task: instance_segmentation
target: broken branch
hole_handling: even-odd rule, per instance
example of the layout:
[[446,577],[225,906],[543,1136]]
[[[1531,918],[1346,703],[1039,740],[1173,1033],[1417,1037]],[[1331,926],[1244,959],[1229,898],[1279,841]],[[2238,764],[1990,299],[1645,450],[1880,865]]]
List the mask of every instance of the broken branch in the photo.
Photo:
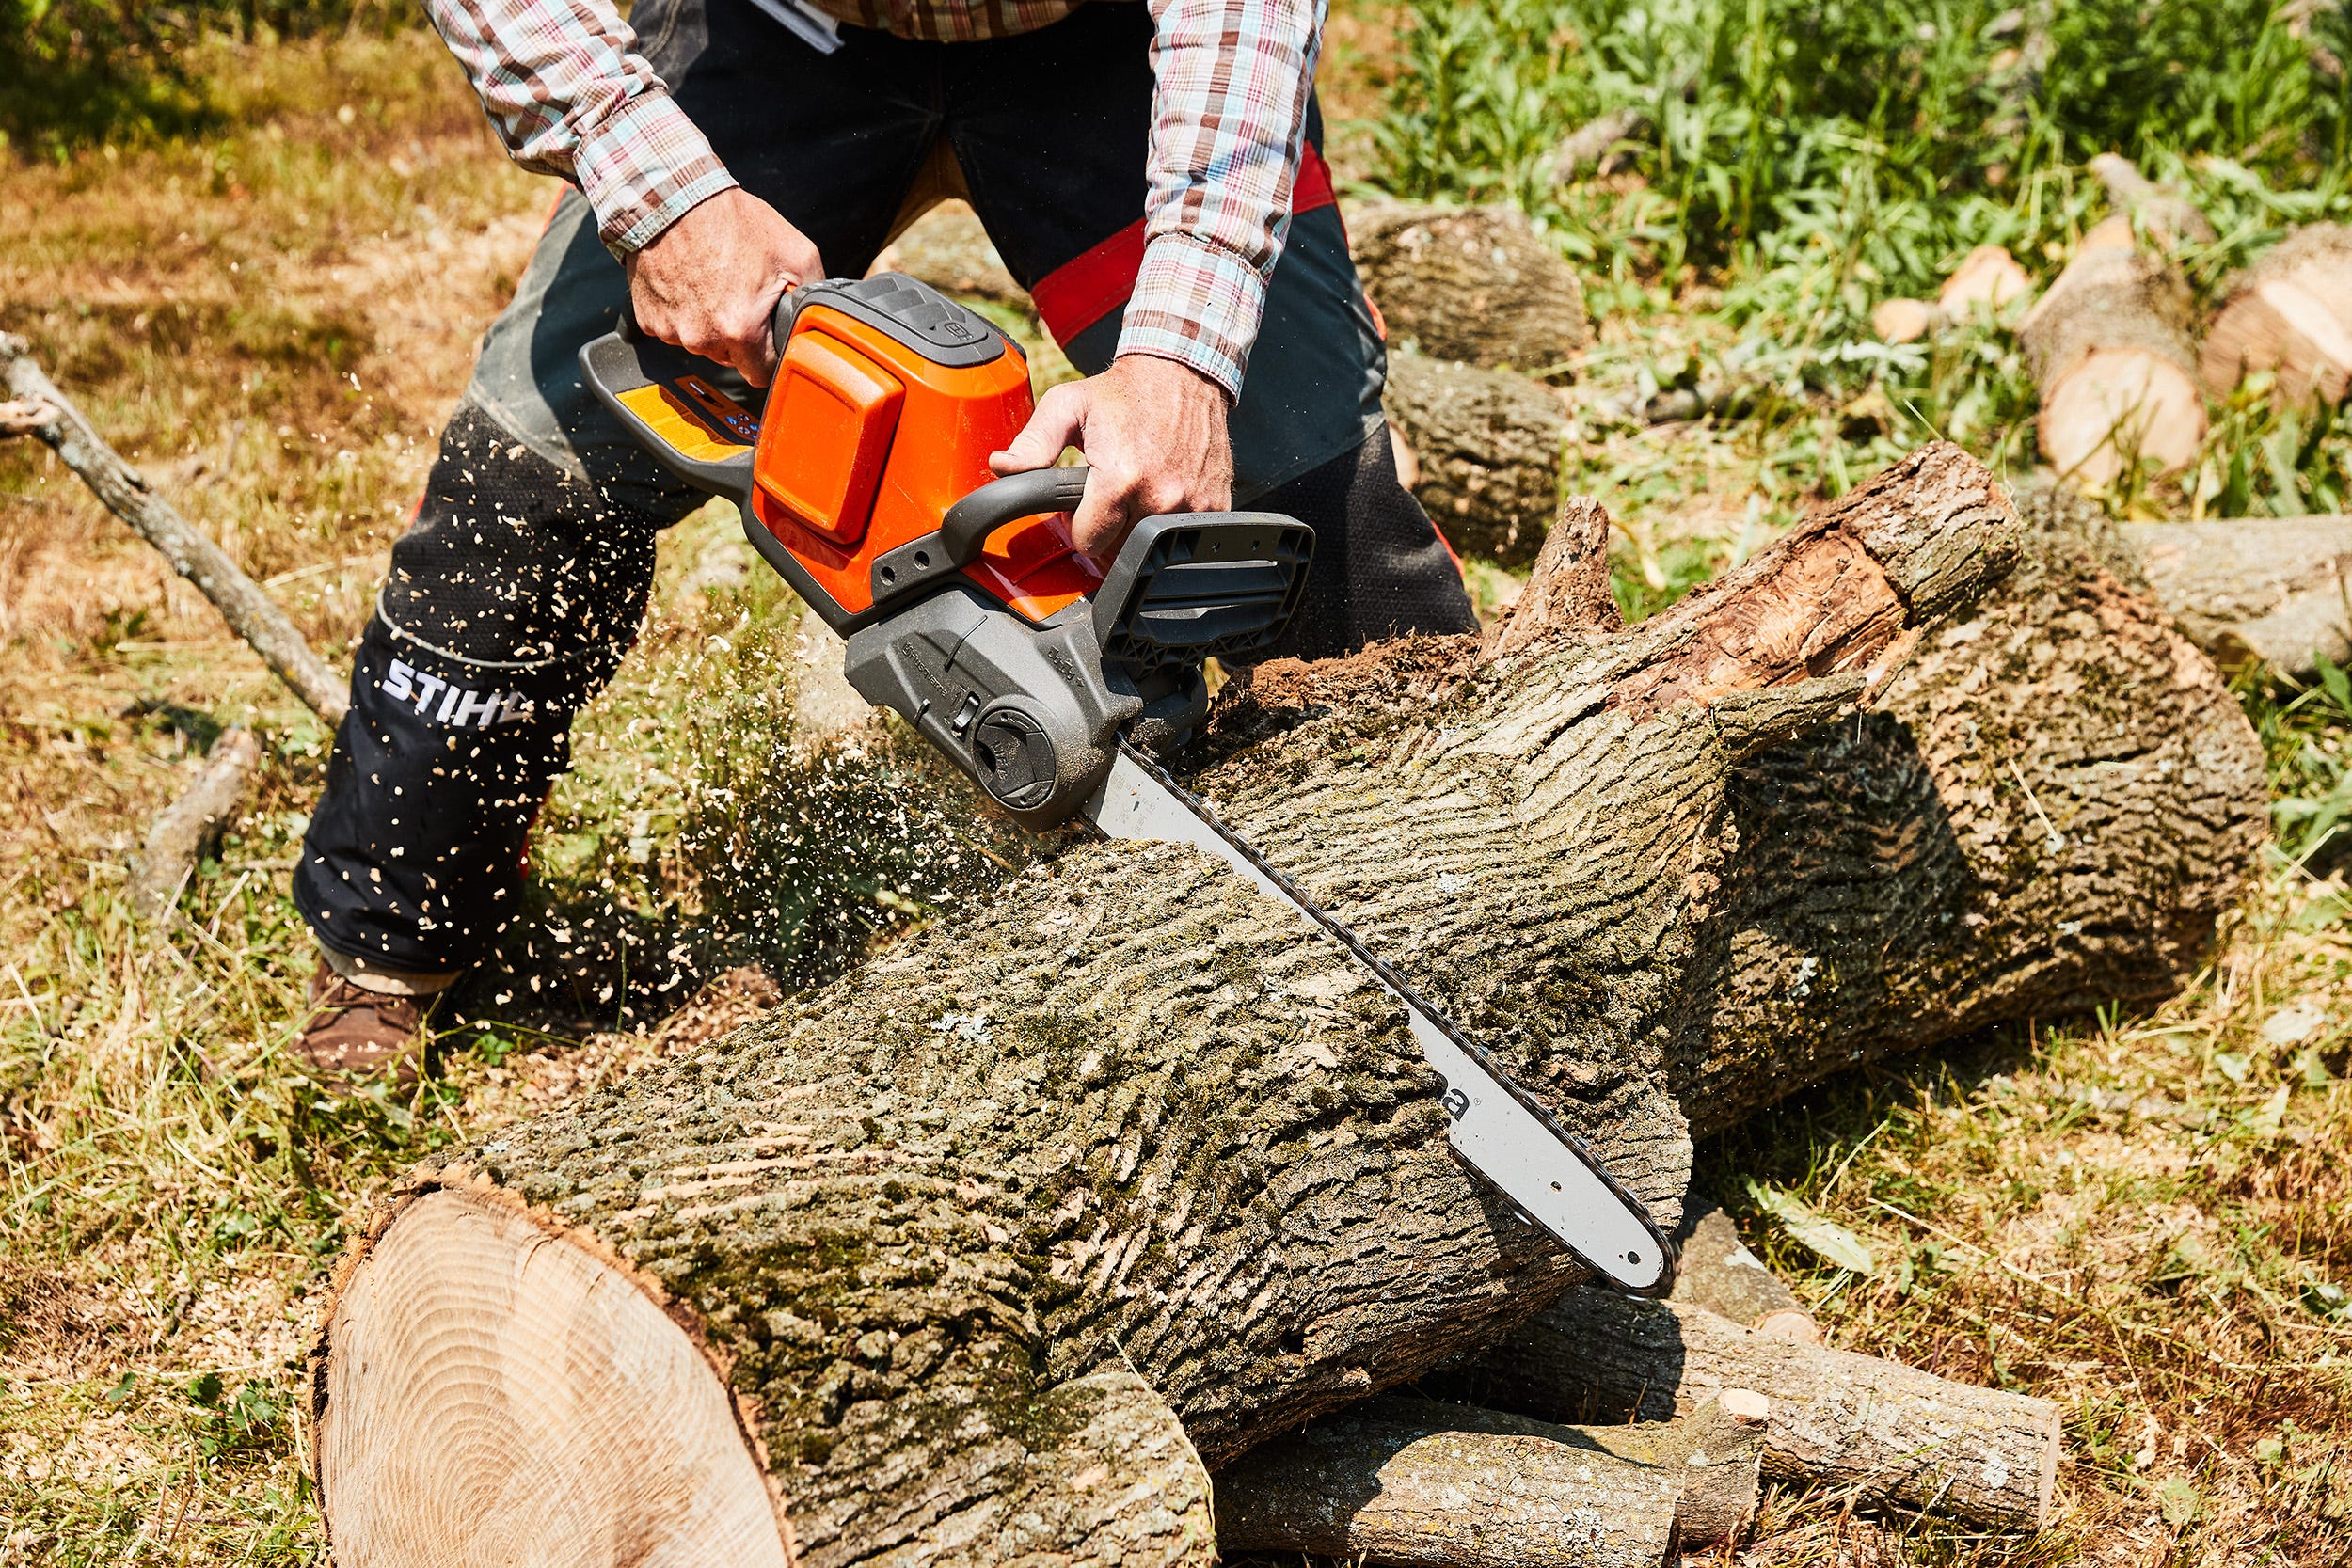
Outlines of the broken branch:
[[[176,571],[198,588],[294,695],[330,724],[339,722],[347,705],[347,681],[316,654],[283,611],[225,552],[167,502],[102,437],[32,359],[28,343],[14,335],[0,333],[0,364],[6,365],[8,388],[16,400],[4,406],[26,424],[25,432],[47,443],[113,513],[161,552]],[[28,405],[46,405],[49,418],[33,420]]]

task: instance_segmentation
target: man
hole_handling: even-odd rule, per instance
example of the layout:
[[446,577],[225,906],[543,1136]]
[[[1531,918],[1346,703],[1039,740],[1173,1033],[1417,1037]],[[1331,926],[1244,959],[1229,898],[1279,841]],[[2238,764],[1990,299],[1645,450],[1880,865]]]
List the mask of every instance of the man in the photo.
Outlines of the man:
[[652,575],[655,533],[700,503],[632,444],[580,384],[576,351],[631,309],[640,326],[765,386],[776,361],[768,323],[785,290],[829,276],[860,276],[898,230],[945,194],[966,198],[1085,379],[1051,389],[995,470],[1034,469],[1077,445],[1093,471],[1072,525],[1079,546],[1107,559],[1138,516],[1246,504],[1299,517],[1318,535],[1307,602],[1281,652],[1324,657],[1395,633],[1471,630],[1470,601],[1443,543],[1396,477],[1379,405],[1385,365],[1376,320],[1358,286],[1321,156],[1313,85],[1321,0],[642,0],[625,24],[610,0],[426,0],[516,160],[570,182],[512,303],[490,330],[357,656],[352,698],[294,882],[324,953],[299,1051],[325,1072],[413,1071],[421,1014],[517,917],[527,831],[567,755],[569,720],[608,681],[636,633]]

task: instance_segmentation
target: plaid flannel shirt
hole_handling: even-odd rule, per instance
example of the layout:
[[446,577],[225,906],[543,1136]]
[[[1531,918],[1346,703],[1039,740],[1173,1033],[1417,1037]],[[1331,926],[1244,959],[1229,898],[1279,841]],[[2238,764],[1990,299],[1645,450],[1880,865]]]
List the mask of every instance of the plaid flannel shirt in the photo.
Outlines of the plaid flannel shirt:
[[[1236,396],[1285,234],[1326,0],[1148,0],[1156,25],[1152,55],[1156,83],[1149,162],[1145,258],[1123,323],[1119,354],[1142,353],[1186,363]],[[641,249],[693,206],[737,183],[637,50],[635,36],[610,0],[425,0],[433,21],[467,71],[511,155],[523,167],[573,181],[593,204],[603,242],[621,257]],[[906,36],[957,41],[1027,31],[1070,14],[1074,0],[818,0],[837,19]]]

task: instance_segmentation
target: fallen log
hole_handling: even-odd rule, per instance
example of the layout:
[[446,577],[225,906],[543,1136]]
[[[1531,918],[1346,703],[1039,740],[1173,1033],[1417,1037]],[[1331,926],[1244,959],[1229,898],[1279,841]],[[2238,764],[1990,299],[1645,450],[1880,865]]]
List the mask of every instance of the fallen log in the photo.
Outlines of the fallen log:
[[1754,1507],[1769,1402],[1746,1390],[1731,1392],[1669,1422],[1583,1428],[1562,1426],[1471,1406],[1384,1395],[1261,1446],[1214,1478],[1218,1543],[1226,1552],[1298,1552],[1406,1568],[1650,1568],[1726,1539]]
[[191,784],[157,816],[130,869],[126,896],[136,917],[152,921],[167,914],[206,850],[215,844],[241,806],[262,755],[260,742],[251,731],[240,725],[221,734]]
[[1639,134],[1648,123],[1647,112],[1629,105],[1601,114],[1565,135],[1555,147],[1549,161],[1549,178],[1554,186],[1572,182],[1588,167],[1602,167],[1614,150]]
[[2155,599],[2191,638],[2229,672],[2258,663],[2304,682],[2316,677],[2316,656],[2343,664],[2352,661],[2352,516],[2320,516],[2119,524],[2120,538]]
[[2128,469],[2145,464],[2165,474],[2194,461],[2207,428],[2193,336],[2193,309],[2186,282],[2168,255],[2135,246],[2130,222],[2118,219],[2091,231],[2052,286],[2019,324],[2019,339],[2042,401],[2037,429],[2042,450],[2059,478],[2087,487],[2110,486]]
[[[760,1025],[411,1173],[368,1220],[327,1303],[310,1379],[316,1477],[340,1562],[388,1564],[577,1548],[568,1560],[686,1557],[834,1563],[978,1563],[1044,1550],[1072,1564],[1208,1562],[1208,1467],[1509,1331],[1582,1275],[1450,1157],[1433,1084],[1394,1011],[1315,935],[1188,850],[1072,838],[1053,857]],[[2170,635],[2118,590],[2103,619],[2051,584],[1965,618],[1974,634],[1923,649],[1922,727],[1893,771],[1855,740],[1857,701],[1914,678],[1892,666],[1929,624],[1958,611],[2017,559],[2014,516],[1982,467],[1941,446],[1906,458],[1725,578],[1631,629],[1561,637],[1478,665],[1473,640],[1399,643],[1336,665],[1263,667],[1220,715],[1198,758],[1198,782],[1237,827],[1445,1006],[1671,1223],[1688,1178],[1691,1135],[1853,1060],[1818,1037],[1858,1018],[1853,1053],[1881,1054],[2087,991],[2103,998],[2180,971],[2244,869],[2265,810],[2259,751],[2210,667],[2175,638],[2172,669],[2146,668],[2139,643]],[[2120,909],[2115,928],[2042,955],[2006,927],[1941,935],[1939,922],[1972,907],[1972,845],[2010,894],[2052,864],[2016,836],[2022,801],[1940,798],[1938,769],[1966,790],[2026,722],[2045,737],[2029,781],[2127,740],[2153,766],[2083,773],[2090,799],[2059,799],[2080,855],[2147,875],[2066,878],[2029,904],[2044,921]],[[1793,987],[1787,924],[1749,943],[1752,915],[1810,909],[1800,888],[1763,897],[1740,883],[1790,867],[1752,839],[1760,788],[1786,774],[1810,782],[1812,848],[1837,847],[1850,942],[1898,971],[1918,951],[1944,970],[1870,1014],[1867,976],[1825,965]],[[2094,667],[2073,686],[2004,687],[2023,640]],[[2115,705],[2103,660],[2157,688]],[[1850,895],[1883,876],[1902,885],[1893,906]],[[504,1512],[433,1501],[521,1496]]]
[[2100,182],[2118,214],[2125,218],[2133,230],[2149,238],[2169,252],[2189,244],[2211,245],[2218,238],[2209,220],[2181,191],[2147,179],[2132,162],[2113,152],[2092,156],[2087,166]]
[[1348,208],[1349,245],[1366,291],[1380,309],[1391,344],[1416,346],[1422,355],[1491,368],[1508,366],[1531,372],[1572,361],[1592,341],[1583,294],[1574,271],[1533,229],[1523,213],[1510,206],[1451,207],[1377,201]]
[[2274,396],[2281,404],[2338,404],[2352,391],[2352,226],[2316,223],[2295,231],[2233,279],[2206,336],[2201,361],[2203,385],[2214,397],[2226,398],[2251,373],[2267,370],[2276,375]]
[[1557,506],[1567,433],[1565,406],[1549,389],[1520,375],[1401,351],[1390,356],[1385,403],[1391,420],[1405,436],[1417,463],[1416,495],[1455,549],[1518,565],[1534,558]]
[[121,459],[32,359],[28,343],[13,335],[0,333],[0,366],[6,366],[6,388],[24,407],[13,410],[6,435],[21,430],[47,443],[109,509],[161,552],[178,573],[197,587],[282,682],[330,726],[338,722],[348,704],[347,680],[320,658],[273,599],[215,545],[149,487],[147,481]]
[[1598,1291],[1576,1291],[1481,1354],[1458,1377],[1459,1386],[1481,1402],[1560,1421],[1664,1420],[1690,1414],[1732,1387],[1753,1389],[1772,1402],[1760,1450],[1764,1478],[1835,1487],[1861,1506],[1894,1504],[2001,1528],[2038,1528],[2048,1517],[2060,1436],[2059,1408],[2044,1399],[1958,1384],[1887,1360],[1775,1338],[1682,1303],[1640,1301]]
[[[2025,496],[2026,546],[2019,567],[1970,614],[1926,631],[1874,712],[1748,761],[1732,781],[1729,816],[1740,850],[1724,876],[1739,934],[1679,1098],[1701,1134],[1730,1127],[1793,1087],[1856,1062],[1948,1040],[2003,1019],[2047,1018],[2169,995],[2192,974],[2219,916],[2237,904],[2267,832],[2267,784],[2260,743],[2219,673],[2163,612],[2108,567],[2100,515],[2054,489]],[[1776,1083],[1758,1075],[1765,1061],[1794,1076]]]

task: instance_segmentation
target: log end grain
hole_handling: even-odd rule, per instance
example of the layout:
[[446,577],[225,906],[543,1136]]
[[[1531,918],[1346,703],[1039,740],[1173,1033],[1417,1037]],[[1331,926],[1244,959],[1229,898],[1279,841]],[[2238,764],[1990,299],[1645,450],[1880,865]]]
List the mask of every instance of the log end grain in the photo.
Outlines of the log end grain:
[[2174,472],[2195,461],[2208,428],[2204,404],[2197,381],[2175,361],[2134,346],[2094,348],[2045,389],[2037,426],[2041,450],[2060,477],[2090,487],[2112,486],[2130,467],[2153,465],[2159,474]]
[[423,1196],[392,1219],[334,1303],[316,1372],[315,1463],[321,1497],[342,1568],[509,1561],[565,1565],[734,1563],[779,1568],[792,1560],[787,1528],[723,1386],[695,1340],[636,1284],[587,1249],[562,1243],[517,1209],[442,1190]]
[[1872,328],[1883,341],[1895,344],[1913,342],[1926,337],[1944,324],[1945,317],[1937,306],[1915,298],[1896,297],[1883,300],[1872,310],[1870,320]]
[[2233,298],[2217,317],[2203,349],[2200,369],[2206,388],[2215,397],[2227,397],[2249,375],[2265,371],[2275,373],[2274,399],[2282,405],[2331,405],[2343,402],[2352,386],[2352,264],[2340,277],[2313,271],[2261,281]]
[[1947,280],[1937,296],[1936,307],[1947,319],[1962,320],[1979,308],[1997,312],[2032,293],[2032,277],[2003,245],[1992,244],[1976,247]]

